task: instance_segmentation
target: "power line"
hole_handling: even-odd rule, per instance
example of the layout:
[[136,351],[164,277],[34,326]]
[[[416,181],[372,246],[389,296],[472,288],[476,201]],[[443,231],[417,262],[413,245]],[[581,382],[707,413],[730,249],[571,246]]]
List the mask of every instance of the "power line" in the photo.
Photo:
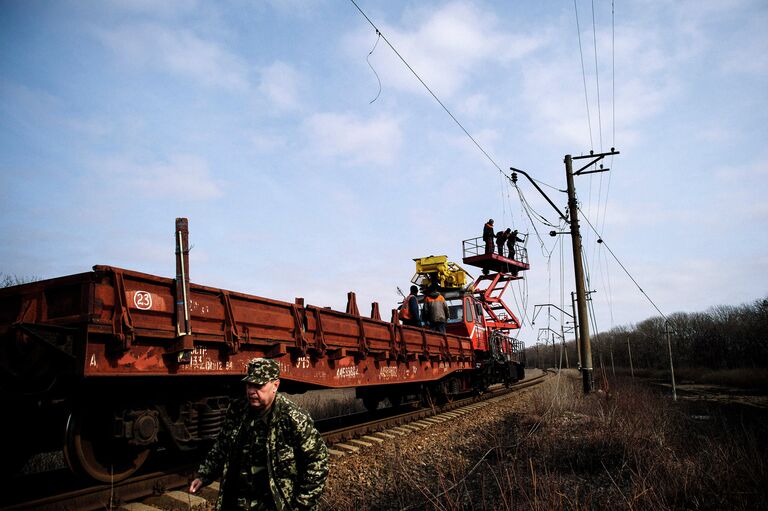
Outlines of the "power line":
[[601,111],[600,94],[599,76],[598,55],[597,51],[596,28],[594,0],[592,0],[592,11],[593,33],[593,40],[595,63],[596,89],[597,99],[598,118],[599,132],[598,130],[600,146],[600,152],[603,152],[602,131]]
[[612,53],[612,147],[616,147],[615,142],[615,15],[614,0],[611,0],[611,21],[612,43],[611,51]]
[[589,108],[589,101],[586,80],[586,76],[584,63],[583,50],[581,40],[581,36],[577,5],[576,0],[574,0],[574,5],[578,39],[581,62],[582,73],[586,107],[590,142],[590,148],[594,148],[592,133],[590,109]]
[[[611,1],[611,25],[612,43],[611,47],[612,61],[612,141],[611,146],[616,148],[616,126],[615,113],[616,115],[615,100],[616,96],[615,91],[615,17],[614,0]],[[605,218],[607,213],[608,201],[612,176],[612,173],[609,173],[606,194],[606,205],[603,211],[603,218],[601,226],[601,230],[605,230]],[[614,157],[612,154],[610,164],[610,168],[614,169]]]
[[540,180],[530,177],[530,179],[544,186],[562,193],[567,193],[567,191],[556,187]]
[[602,241],[602,243],[620,266],[640,291],[665,320],[668,320],[667,316],[663,313],[655,303],[642,288],[636,280],[621,262],[608,245],[586,216],[584,215],[585,220],[593,231]]
[[377,32],[408,69],[417,79],[464,133],[485,156],[500,173],[504,174],[501,168],[489,154],[468,131],[454,115],[437,96],[412,67],[408,63],[386,37],[365,13],[354,0],[350,0],[360,13]]

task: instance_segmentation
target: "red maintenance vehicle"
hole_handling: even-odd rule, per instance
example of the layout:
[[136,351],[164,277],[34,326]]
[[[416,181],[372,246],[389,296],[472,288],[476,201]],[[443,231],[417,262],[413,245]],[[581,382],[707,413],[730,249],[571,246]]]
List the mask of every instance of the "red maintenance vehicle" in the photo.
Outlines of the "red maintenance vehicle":
[[451,316],[445,334],[400,324],[396,308],[387,322],[381,319],[378,303],[372,303],[370,318],[360,314],[354,293],[349,293],[345,312],[307,304],[300,297],[291,303],[190,283],[187,219],[176,219],[176,279],[172,279],[106,266],[93,266],[93,271],[0,289],[0,404],[4,413],[0,428],[4,445],[4,472],[17,470],[32,453],[63,450],[68,466],[76,473],[101,482],[120,481],[135,472],[155,449],[188,451],[216,437],[232,394],[243,392],[240,380],[251,357],[270,357],[280,362],[282,390],[293,393],[326,388],[353,388],[370,410],[386,398],[394,407],[410,396],[444,400],[462,392],[482,391],[494,383],[509,383],[524,377],[523,345],[510,335],[521,324],[501,298],[508,285],[529,267],[523,246],[514,259],[482,252],[479,239],[464,240],[464,263],[481,269],[484,273],[468,286],[465,272],[442,256],[418,259],[415,281],[422,285],[437,285],[447,299]]

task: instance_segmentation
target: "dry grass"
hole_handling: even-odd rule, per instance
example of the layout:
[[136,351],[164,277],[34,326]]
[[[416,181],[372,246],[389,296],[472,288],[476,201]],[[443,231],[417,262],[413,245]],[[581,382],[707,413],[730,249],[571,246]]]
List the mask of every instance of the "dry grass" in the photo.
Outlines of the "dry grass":
[[766,464],[765,423],[757,419],[751,424],[744,422],[744,417],[727,417],[711,411],[706,422],[691,419],[684,405],[676,405],[641,386],[614,384],[612,393],[583,397],[577,381],[565,384],[556,395],[542,397],[537,406],[538,413],[524,419],[517,430],[524,440],[513,450],[500,450],[504,457],[494,468],[498,479],[516,481],[516,487],[499,486],[499,498],[515,504],[498,507],[498,502],[484,502],[483,509],[596,509],[626,508],[631,509],[752,509],[768,507],[768,476]]
[[557,385],[536,393],[525,413],[509,413],[483,428],[442,439],[443,445],[432,443],[439,440],[425,438],[421,455],[413,449],[392,454],[376,465],[375,474],[362,469],[348,477],[359,477],[359,483],[371,493],[357,493],[357,497],[325,495],[324,506],[328,509],[544,510],[575,509],[768,509],[768,476],[765,415],[749,416],[733,410],[692,410],[638,385],[612,381],[610,393],[581,394],[579,379],[561,378]]

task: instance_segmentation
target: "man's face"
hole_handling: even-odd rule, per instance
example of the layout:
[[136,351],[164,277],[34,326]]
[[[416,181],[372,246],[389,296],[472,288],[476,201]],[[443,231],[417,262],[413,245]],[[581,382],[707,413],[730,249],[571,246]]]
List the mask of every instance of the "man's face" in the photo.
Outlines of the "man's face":
[[274,380],[261,385],[250,383],[246,383],[246,395],[250,406],[259,411],[269,409],[274,401],[279,384],[279,378],[278,380]]

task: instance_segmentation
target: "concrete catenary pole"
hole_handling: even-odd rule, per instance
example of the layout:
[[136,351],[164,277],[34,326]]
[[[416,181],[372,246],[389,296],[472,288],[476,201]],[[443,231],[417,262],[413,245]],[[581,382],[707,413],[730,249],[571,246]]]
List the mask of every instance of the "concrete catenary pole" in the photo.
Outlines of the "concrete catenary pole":
[[580,371],[582,365],[581,358],[581,353],[580,340],[578,332],[579,324],[577,317],[577,313],[575,299],[575,292],[571,292],[572,306],[572,312],[574,320],[574,332],[575,338],[576,348],[578,359],[578,367]]
[[576,198],[573,171],[573,162],[571,154],[565,156],[565,161],[567,184],[568,202],[570,221],[576,291],[576,298],[578,310],[578,315],[580,346],[580,355],[582,367],[583,391],[587,394],[593,390],[593,367],[587,311],[586,293],[584,279],[584,271],[582,257],[582,245],[578,219],[578,203]]

